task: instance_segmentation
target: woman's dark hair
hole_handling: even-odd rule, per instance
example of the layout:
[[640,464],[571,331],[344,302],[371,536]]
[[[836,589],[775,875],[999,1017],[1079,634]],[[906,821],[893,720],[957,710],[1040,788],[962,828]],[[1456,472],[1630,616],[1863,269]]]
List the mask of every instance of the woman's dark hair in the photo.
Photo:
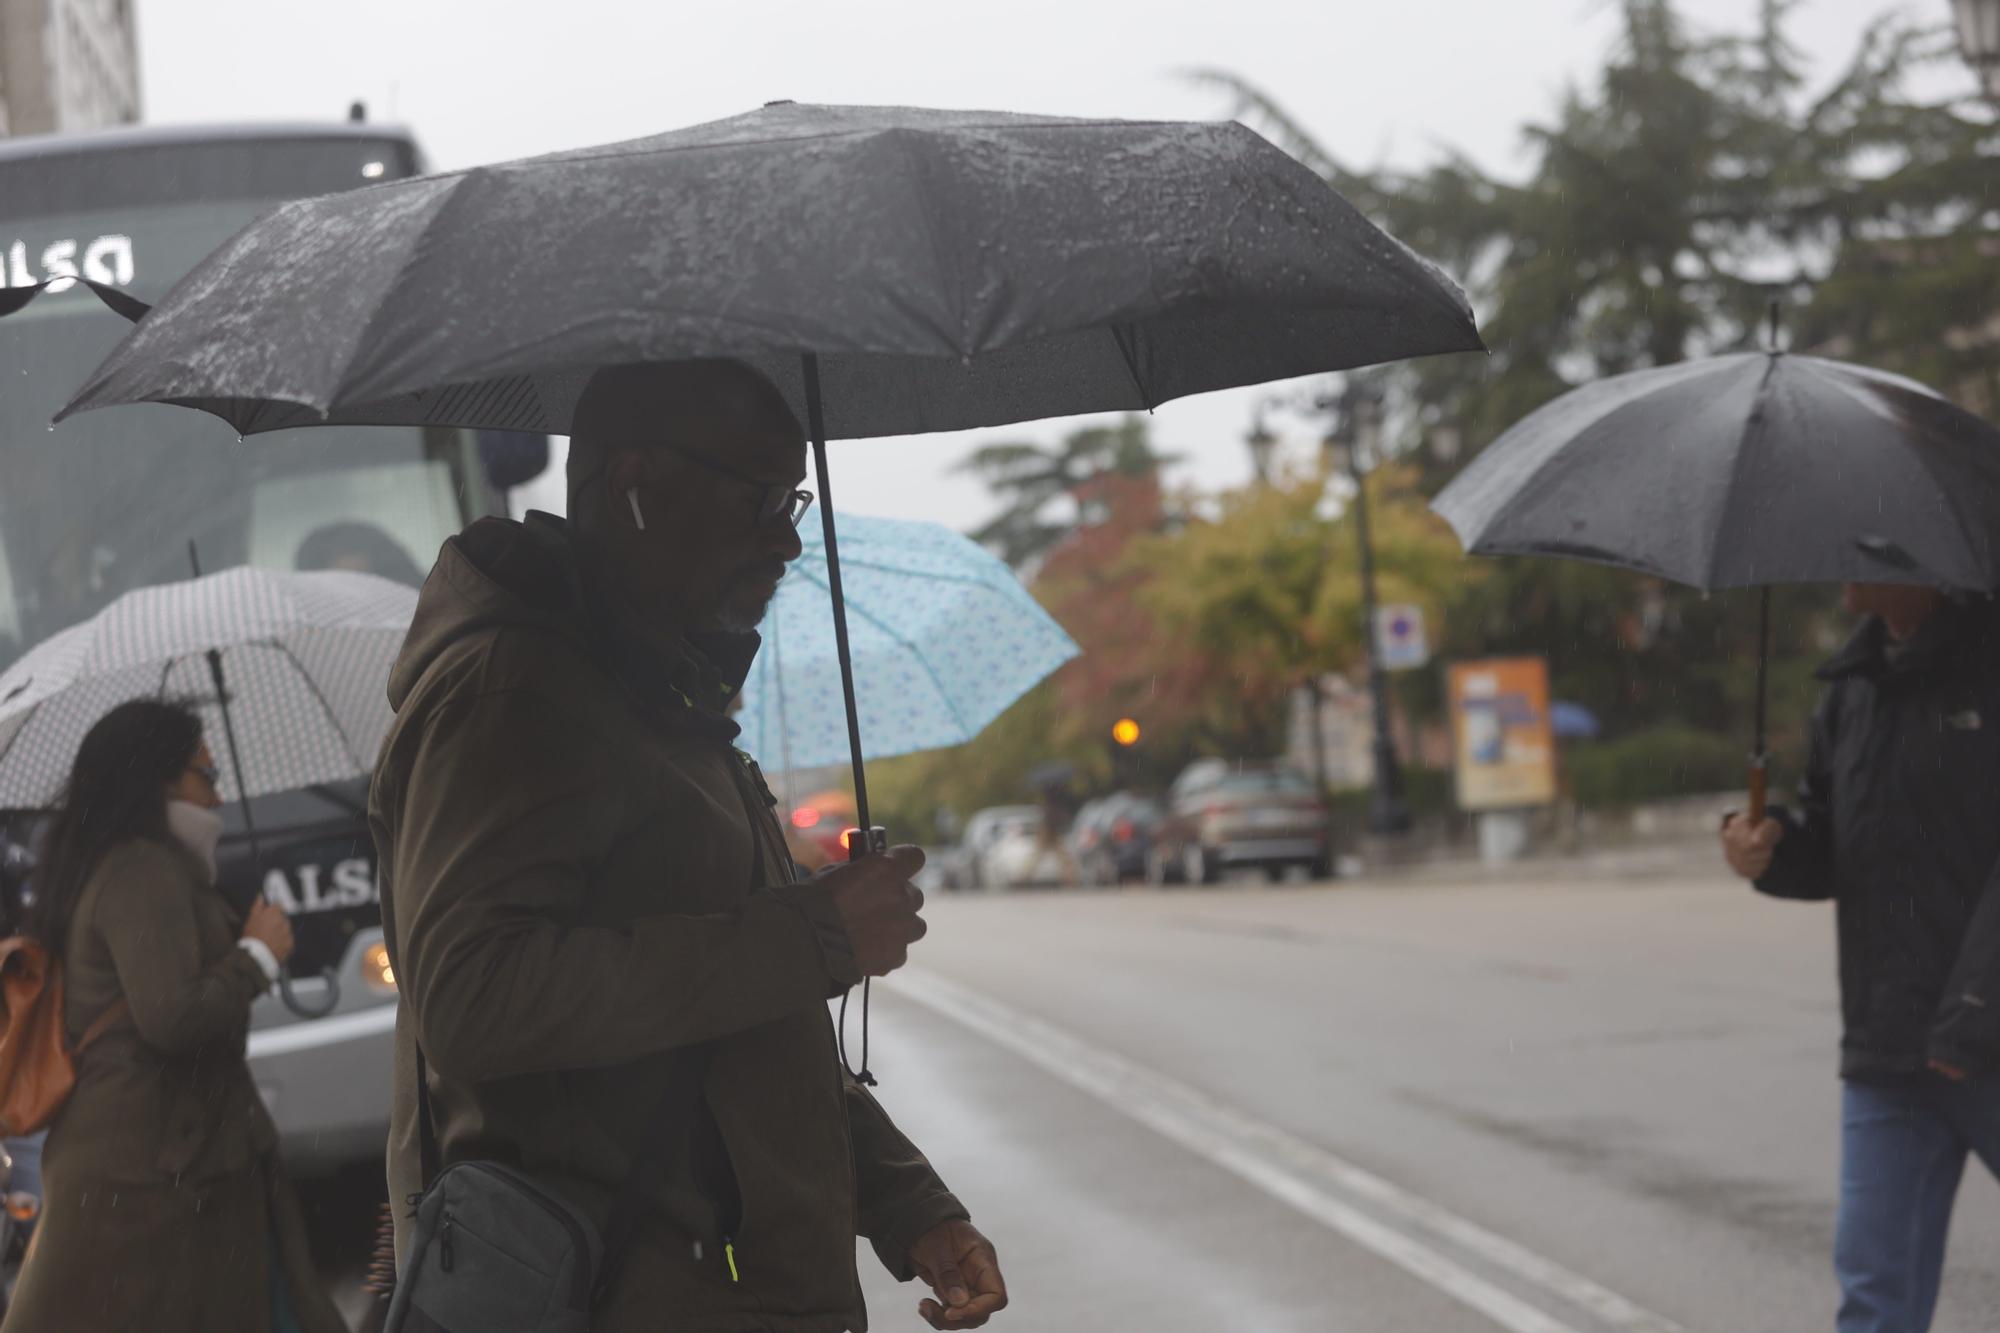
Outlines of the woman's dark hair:
[[89,730],[81,744],[58,809],[43,838],[26,929],[57,957],[63,953],[79,896],[102,856],[117,843],[139,836],[169,839],[164,792],[192,764],[203,740],[201,721],[192,707],[180,701],[147,699],[127,702],[110,710]]

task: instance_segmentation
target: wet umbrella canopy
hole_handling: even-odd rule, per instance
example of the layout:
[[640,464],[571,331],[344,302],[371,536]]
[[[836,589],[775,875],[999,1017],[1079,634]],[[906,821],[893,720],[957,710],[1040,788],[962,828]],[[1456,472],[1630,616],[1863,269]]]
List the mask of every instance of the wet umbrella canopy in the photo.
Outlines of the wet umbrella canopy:
[[785,104],[656,137],[404,181],[279,206],[193,270],[64,409],[171,401],[215,411],[243,434],[319,422],[436,424],[564,433],[582,379],[598,365],[710,355],[744,356],[769,373],[806,418],[800,352],[818,354],[828,436],[839,438],[950,430],[1092,411],[1144,409],[1189,393],[1480,345],[1464,297],[1432,268],[1368,222],[1306,168],[1240,124],[1073,120],[1008,114]]
[[1761,586],[1759,678],[1750,813],[1762,815],[1765,673],[1768,656],[1769,586],[1777,583],[1856,582],[1918,583],[1987,591],[2000,589],[2000,431],[1915,381],[1858,365],[1775,352],[1730,355],[1634,372],[1584,386],[1539,409],[1503,434],[1440,493],[1434,505],[1471,553],[1552,555],[1610,564],[1710,590]]
[[[603,365],[731,354],[758,365],[787,393],[814,440],[956,429],[1100,410],[1145,409],[1184,394],[1419,355],[1480,348],[1465,298],[1446,278],[1366,220],[1302,165],[1239,124],[1074,120],[1009,114],[775,104],[745,115],[654,137],[287,203],[253,223],[195,269],[141,322],[63,411],[155,400],[214,411],[245,434],[315,423],[433,424],[564,433],[588,373]],[[831,519],[825,548],[844,677],[849,658]],[[861,816],[868,817],[859,736],[850,735]],[[823,502],[831,498],[823,447],[817,460]]]
[[2000,431],[1918,383],[1886,372],[1808,356],[1748,352],[1636,372],[1580,387],[1527,417],[1489,446],[1438,496],[1435,505],[1471,553],[1557,555],[1612,564],[1709,590],[1787,583],[1864,581],[1934,583],[1975,591],[2000,589]]

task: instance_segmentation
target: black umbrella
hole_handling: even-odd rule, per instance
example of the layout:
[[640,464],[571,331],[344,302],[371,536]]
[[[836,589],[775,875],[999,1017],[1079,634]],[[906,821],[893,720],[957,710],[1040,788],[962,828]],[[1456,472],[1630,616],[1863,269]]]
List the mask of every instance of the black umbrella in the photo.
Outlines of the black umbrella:
[[[763,368],[790,397],[814,440],[969,428],[1092,411],[1145,409],[1189,393],[1480,346],[1464,296],[1431,266],[1368,222],[1313,173],[1240,124],[1061,119],[996,113],[772,104],[756,112],[651,138],[392,183],[278,206],[190,272],[96,372],[63,411],[158,400],[210,410],[245,434],[310,424],[425,424],[562,433],[587,375],[601,365],[713,355],[739,356]],[[857,804],[868,819],[857,743]],[[825,496],[829,566],[838,560]]]
[[1763,815],[1765,766],[1764,688],[1769,646],[1769,587],[1778,583],[1907,582],[1989,591],[2000,587],[2000,431],[1914,381],[1863,366],[1772,351],[1724,356],[1624,374],[1581,387],[1532,413],[1489,446],[1438,496],[1433,507],[1452,525],[1469,553],[1558,555],[1640,571],[1706,590],[1761,587],[1758,684],[1751,778],[1751,814]]
[[242,231],[183,279],[85,384],[64,411],[159,400],[213,411],[245,434],[310,424],[429,424],[563,434],[588,374],[604,365],[728,354],[758,365],[788,395],[814,442],[860,822],[869,827],[824,444],[827,439],[951,430],[1097,411],[1148,409],[1185,394],[1481,346],[1464,296],[1438,271],[1368,222],[1310,171],[1240,124],[1081,120],[993,113],[774,104],[746,115],[640,140],[410,180],[281,205]]

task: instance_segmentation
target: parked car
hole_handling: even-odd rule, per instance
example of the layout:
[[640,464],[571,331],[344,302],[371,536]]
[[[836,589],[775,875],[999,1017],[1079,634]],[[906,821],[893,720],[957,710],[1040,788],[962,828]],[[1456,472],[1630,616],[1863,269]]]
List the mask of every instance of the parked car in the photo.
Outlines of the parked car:
[[1168,795],[1166,816],[1154,834],[1146,859],[1147,880],[1152,883],[1213,884],[1227,869],[1260,868],[1274,882],[1295,867],[1319,879],[1331,872],[1327,810],[1308,778],[1279,761],[1200,760],[1188,766],[1176,780]]
[[986,808],[968,819],[957,859],[967,888],[990,891],[1060,881],[1060,858],[1044,844],[1044,821],[1041,807],[1024,805]]
[[857,824],[857,808],[854,798],[844,791],[830,789],[803,797],[789,812],[785,826],[786,841],[794,860],[808,873],[848,859],[846,835]]
[[1144,876],[1153,837],[1165,814],[1154,799],[1129,792],[1119,792],[1087,803],[1077,812],[1070,834],[1071,852],[1084,882],[1093,885],[1114,885]]

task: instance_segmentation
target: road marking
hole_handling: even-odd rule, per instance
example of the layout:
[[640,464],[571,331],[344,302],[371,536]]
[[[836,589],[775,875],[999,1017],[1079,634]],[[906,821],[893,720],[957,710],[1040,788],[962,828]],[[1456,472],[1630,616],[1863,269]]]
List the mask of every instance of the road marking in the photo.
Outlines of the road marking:
[[1335,1195],[1327,1184],[1394,1216],[1408,1227],[1431,1234],[1562,1300],[1622,1333],[1688,1333],[1682,1327],[1583,1276],[1338,1156],[1224,1102],[933,972],[906,966],[887,980],[892,990],[976,1032],[1239,1177],[1408,1272],[1513,1333],[1579,1333],[1578,1329],[1544,1312],[1409,1233]]
[[246,1054],[249,1059],[288,1053],[393,1030],[399,1005],[392,1002],[350,1013],[321,1019],[306,1019],[276,1027],[256,1030],[249,1034]]

